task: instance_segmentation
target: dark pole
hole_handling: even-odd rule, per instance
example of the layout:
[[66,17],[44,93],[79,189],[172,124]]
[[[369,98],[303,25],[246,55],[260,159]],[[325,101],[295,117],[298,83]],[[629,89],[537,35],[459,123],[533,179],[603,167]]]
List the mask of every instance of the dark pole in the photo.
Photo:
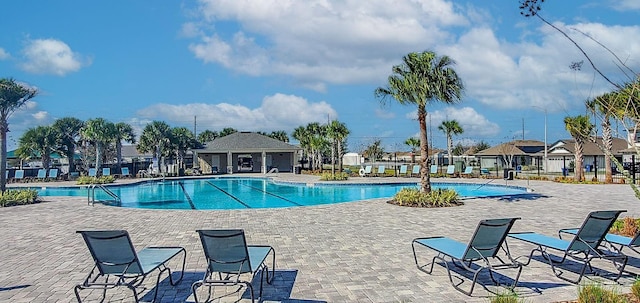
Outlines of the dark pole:
[[[598,157],[594,155],[594,163],[593,167],[595,175],[596,182],[598,179],[598,167],[597,162],[598,164],[597,158]],[[606,155],[605,156],[606,158]]]

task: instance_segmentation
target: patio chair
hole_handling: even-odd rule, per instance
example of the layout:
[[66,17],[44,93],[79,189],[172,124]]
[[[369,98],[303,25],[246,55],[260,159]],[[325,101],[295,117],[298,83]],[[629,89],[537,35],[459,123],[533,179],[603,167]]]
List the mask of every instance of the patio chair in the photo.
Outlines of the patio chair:
[[430,174],[435,175],[438,173],[438,165],[434,165],[436,164],[430,166]]
[[131,175],[129,171],[129,168],[127,167],[122,167],[121,170],[121,175],[119,175],[123,178],[127,178],[131,177]]
[[24,170],[16,170],[14,174],[14,179],[13,177],[14,182],[22,182],[24,179]]
[[102,168],[102,176],[110,176],[111,174],[111,169],[107,167],[108,168]]
[[[506,218],[502,219],[492,219],[480,221],[469,243],[465,244],[449,238],[441,236],[413,239],[412,245],[414,260],[418,269],[430,274],[437,259],[442,262],[446,269],[451,283],[455,289],[470,296],[473,291],[475,285],[479,274],[483,269],[487,269],[491,280],[497,285],[501,284],[494,278],[493,271],[503,269],[517,269],[517,274],[512,285],[508,289],[512,289],[516,286],[522,270],[522,264],[516,261],[511,256],[507,245],[505,239],[512,226],[518,218]],[[470,291],[466,291],[459,287],[463,282],[455,283],[452,277],[451,270],[446,258],[450,259],[452,264],[473,273]],[[431,262],[421,266],[418,262],[416,251],[416,243],[437,252],[437,255],[433,258]],[[497,254],[502,249],[508,259],[508,262],[503,261]],[[491,264],[490,260],[497,260],[496,264]],[[430,266],[429,270],[424,269],[428,264]]]
[[401,165],[399,169],[399,176],[405,176],[406,178],[408,171],[408,165]]
[[[263,280],[271,285],[275,272],[275,251],[271,246],[263,245],[247,245],[243,229],[233,229],[229,230],[197,230],[201,240],[207,263],[207,268],[203,279],[193,283],[192,288],[194,296],[195,302],[199,302],[197,295],[197,288],[201,286],[209,286],[208,298],[204,301],[209,301],[213,286],[232,286],[243,284],[248,288],[252,302],[255,302],[255,296],[253,290],[252,281],[258,272],[260,272],[260,288],[259,297],[262,298]],[[269,277],[269,270],[267,264],[267,257],[272,254],[272,262],[271,277]],[[250,274],[251,280],[241,280],[242,274]]]
[[[158,290],[158,285],[164,272],[168,271],[170,284],[174,286],[183,279],[186,257],[186,250],[181,247],[147,247],[136,253],[127,230],[100,230],[98,231],[77,231],[83,238],[95,263],[93,268],[83,283],[75,286],[74,290],[77,300],[81,303],[80,290],[89,289],[96,289],[103,290],[103,301],[107,290],[121,286],[125,286],[133,292],[135,302],[139,301],[136,289],[150,273],[159,270],[154,292],[153,301],[157,298]],[[174,281],[167,263],[182,252],[182,270],[178,280]],[[110,276],[117,279],[109,281]],[[97,281],[104,277],[104,282]]]
[[449,165],[448,164],[446,173],[449,177],[453,177],[455,173],[455,165]]
[[383,165],[379,165],[377,171],[376,176],[382,177],[380,176],[385,176],[385,166]]
[[97,169],[95,168],[89,168],[88,171],[88,176],[91,177],[96,177],[97,175]]
[[[640,231],[635,234],[635,237],[629,237],[608,233],[605,236],[604,241],[610,247],[617,251],[617,252],[622,253],[622,249],[626,247],[638,254],[640,254],[640,250],[637,249],[640,247]],[[579,229],[563,229],[559,230],[559,238],[563,233],[572,235],[576,235]]]
[[411,176],[420,176],[420,165],[416,165],[418,164],[414,165],[413,165],[412,169]]
[[464,171],[464,172],[461,173],[461,177],[462,176],[466,177],[471,178],[473,173],[473,167],[471,166],[467,166]]
[[[618,280],[622,274],[627,261],[627,256],[616,252],[603,250],[598,248],[616,219],[624,210],[613,210],[611,211],[595,211],[590,213],[585,220],[582,225],[576,232],[575,236],[570,241],[531,232],[515,233],[509,234],[509,237],[528,242],[538,246],[532,250],[525,265],[529,264],[535,252],[540,252],[541,256],[549,263],[555,276],[568,282],[578,284],[585,273],[587,267],[592,271],[591,261],[595,258],[612,261],[614,265],[619,271],[617,275],[613,280]],[[571,280],[562,275],[564,272],[556,268],[556,266],[564,263],[568,257],[577,262],[582,264],[577,280]],[[564,254],[560,260],[554,260],[547,251],[549,249],[555,250]]]
[[37,173],[36,180],[39,181],[45,181],[45,180],[47,176],[47,169],[39,169]]
[[58,179],[58,175],[59,169],[53,168],[54,169],[50,169],[48,175],[47,174],[47,179],[53,181]]
[[361,177],[371,176],[372,174],[372,165],[368,165],[364,167],[366,168],[360,170],[359,173]]

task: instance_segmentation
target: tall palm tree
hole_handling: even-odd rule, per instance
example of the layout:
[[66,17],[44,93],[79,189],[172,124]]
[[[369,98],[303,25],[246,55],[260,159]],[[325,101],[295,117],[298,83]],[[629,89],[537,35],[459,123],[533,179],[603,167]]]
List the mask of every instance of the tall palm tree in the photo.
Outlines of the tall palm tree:
[[184,159],[186,155],[187,149],[193,148],[197,146],[197,141],[194,136],[192,131],[185,127],[175,127],[171,130],[172,136],[172,145],[175,152],[179,168],[184,168]]
[[116,150],[117,168],[120,173],[122,170],[122,141],[132,144],[136,144],[136,138],[135,133],[132,126],[124,122],[120,122],[115,124],[115,133],[114,139],[116,146]]
[[593,130],[594,126],[590,121],[589,117],[585,115],[579,115],[572,117],[568,116],[564,118],[564,121],[566,129],[575,141],[575,171],[574,180],[579,182],[584,180],[583,165],[583,152],[584,144],[589,138]]
[[223,137],[237,132],[239,131],[233,128],[228,127],[219,132],[219,137]]
[[302,126],[298,126],[300,127],[295,128],[292,134],[292,137],[298,141],[303,151],[302,159],[300,159],[304,161],[301,163],[304,163],[305,155],[310,155],[310,146],[309,142],[311,138],[309,133],[306,127]]
[[309,142],[310,152],[312,160],[312,164],[310,168],[312,171],[316,167],[322,170],[322,150],[328,146],[328,143],[326,139],[326,127],[316,122],[311,122],[306,127],[306,132],[309,137]]
[[42,163],[42,167],[46,169],[50,167],[51,154],[55,151],[58,145],[58,138],[56,130],[51,126],[38,126],[29,129],[20,137],[19,142],[18,153],[23,158],[26,156],[40,156]]
[[414,137],[411,137],[406,140],[405,140],[404,144],[409,146],[411,148],[412,156],[412,160],[411,158],[412,163],[415,163],[415,155],[417,151],[417,150],[420,146],[420,141],[418,138]]
[[438,129],[445,133],[447,140],[448,162],[449,165],[453,164],[453,143],[452,136],[462,134],[464,131],[456,119],[452,120],[447,120],[442,122],[438,127]]
[[7,143],[6,138],[9,131],[9,125],[8,120],[13,113],[18,109],[24,106],[28,101],[36,96],[38,92],[37,89],[29,87],[10,78],[2,78],[0,81],[0,191],[4,192],[6,188]]
[[332,120],[329,124],[327,128],[327,136],[332,139],[332,146],[331,150],[332,154],[331,158],[332,166],[332,174],[335,174],[335,159],[337,153],[339,171],[342,172],[342,158],[343,154],[342,149],[342,143],[349,133],[349,131],[345,124],[336,120]]
[[388,87],[380,87],[375,90],[375,95],[383,104],[390,98],[403,105],[416,105],[420,133],[421,167],[421,192],[431,192],[431,186],[428,168],[430,164],[426,122],[427,112],[426,108],[427,104],[437,101],[450,104],[460,101],[464,87],[461,79],[453,68],[455,62],[448,56],[438,56],[435,52],[427,51],[418,53],[411,53],[403,57],[403,63],[392,68],[392,74],[388,78]]
[[612,172],[612,163],[610,159],[612,155],[613,141],[611,122],[610,120],[612,116],[619,115],[616,112],[620,110],[618,99],[618,94],[614,93],[605,93],[605,94],[598,96],[593,99],[586,102],[587,108],[596,115],[600,115],[601,119],[602,133],[602,147],[605,154],[605,183],[613,183]]
[[199,134],[198,133],[197,139],[199,143],[204,144],[204,143],[212,141],[219,136],[217,132],[213,131],[207,129]]
[[93,143],[95,146],[96,155],[95,164],[95,168],[97,169],[101,168],[103,159],[103,153],[105,152],[106,146],[115,139],[116,133],[116,129],[113,123],[102,118],[96,118],[87,120],[84,127],[81,131],[81,136],[86,140]]
[[171,127],[166,123],[162,121],[153,121],[146,125],[140,137],[140,140],[137,146],[137,150],[141,152],[152,152],[155,158],[160,160],[160,168],[163,173],[165,172],[165,158],[171,151],[171,144],[173,136],[172,137]]
[[84,126],[84,121],[74,117],[64,117],[55,121],[52,126],[57,132],[59,144],[58,147],[58,151],[67,157],[69,164],[69,172],[73,172],[76,171],[75,166],[75,155],[76,147],[79,143],[81,130]]

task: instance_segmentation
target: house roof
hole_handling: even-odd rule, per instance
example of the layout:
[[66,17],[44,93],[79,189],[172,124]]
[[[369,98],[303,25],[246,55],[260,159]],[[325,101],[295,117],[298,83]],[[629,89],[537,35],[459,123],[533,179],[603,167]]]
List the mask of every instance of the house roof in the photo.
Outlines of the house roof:
[[150,153],[142,153],[137,150],[137,146],[135,145],[123,145],[121,150],[123,159],[124,158],[139,158],[137,157],[144,158],[152,158],[154,154]]
[[[549,151],[550,154],[569,154],[573,155],[575,151],[575,139],[562,139],[564,140],[559,140],[552,144]],[[591,141],[585,142],[583,146],[583,156],[591,156],[604,155],[604,153],[599,146],[601,146],[602,138],[597,136],[596,140],[597,144]],[[613,154],[621,154],[622,151],[628,149],[628,144],[626,140],[619,138],[613,138],[613,142],[612,151]]]
[[545,146],[544,142],[539,141],[535,140],[514,140],[514,141],[503,143],[499,145],[483,150],[474,154],[477,156],[500,156],[504,154],[523,155],[532,155],[538,152],[543,151]]
[[259,152],[263,151],[282,152],[294,152],[300,150],[300,148],[291,144],[256,133],[252,132],[237,132],[223,137],[217,138],[212,141],[205,143],[205,147],[196,151],[199,153],[246,152]]

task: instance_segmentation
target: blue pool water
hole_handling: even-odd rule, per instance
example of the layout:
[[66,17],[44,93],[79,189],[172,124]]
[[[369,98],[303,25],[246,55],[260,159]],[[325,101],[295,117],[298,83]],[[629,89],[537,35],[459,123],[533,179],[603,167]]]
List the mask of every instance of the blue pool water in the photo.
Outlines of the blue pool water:
[[[409,187],[418,188],[417,183],[387,184],[317,184],[310,186],[299,183],[283,183],[260,178],[213,178],[209,179],[186,179],[180,180],[148,182],[127,185],[109,186],[110,190],[121,198],[121,203],[116,206],[135,208],[162,209],[235,209],[258,208],[273,208],[320,205],[378,198],[390,198],[402,188]],[[455,183],[432,183],[434,188],[453,188],[463,197],[488,197],[526,194],[526,188],[491,185]],[[88,188],[66,187],[37,188],[41,196],[80,196],[87,197]],[[101,190],[95,190],[97,200],[110,200],[109,196]]]

